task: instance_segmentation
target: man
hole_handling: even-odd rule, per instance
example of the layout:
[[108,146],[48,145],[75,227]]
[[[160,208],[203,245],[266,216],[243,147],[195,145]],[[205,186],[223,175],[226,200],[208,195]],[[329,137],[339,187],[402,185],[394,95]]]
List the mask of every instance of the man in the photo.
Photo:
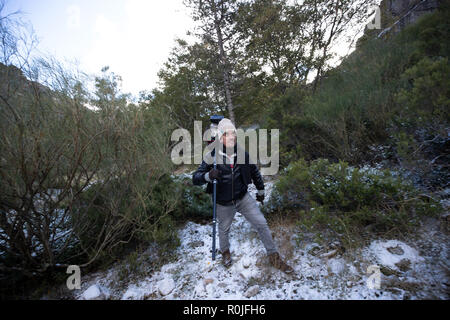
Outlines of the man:
[[[219,243],[222,256],[222,263],[228,268],[232,263],[229,240],[229,232],[235,213],[238,211],[248,220],[257,231],[264,245],[271,264],[286,273],[292,273],[293,269],[282,260],[274,243],[265,218],[254,199],[247,193],[247,185],[253,182],[258,190],[256,197],[258,201],[263,202],[264,198],[264,182],[256,164],[250,164],[248,153],[242,150],[239,152],[245,152],[245,163],[241,164],[237,162],[237,157],[238,147],[235,127],[229,119],[223,118],[218,125],[218,137],[222,147],[217,156],[222,157],[223,161],[218,163],[215,170],[212,164],[207,164],[204,160],[201,164],[198,169],[193,175],[193,181],[194,185],[201,185],[208,182],[207,192],[212,193],[212,181],[217,178],[217,193],[216,197],[217,205],[217,215],[219,235]],[[214,157],[214,149],[212,154]]]

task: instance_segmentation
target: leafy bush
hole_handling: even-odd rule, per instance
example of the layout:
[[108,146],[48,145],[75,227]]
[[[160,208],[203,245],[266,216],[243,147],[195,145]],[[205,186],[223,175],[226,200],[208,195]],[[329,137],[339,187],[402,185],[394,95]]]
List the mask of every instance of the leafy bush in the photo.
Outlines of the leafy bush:
[[339,235],[345,236],[349,241],[353,238],[350,233],[366,228],[376,232],[401,231],[409,231],[411,226],[416,225],[422,215],[433,215],[441,209],[439,203],[426,196],[421,194],[408,182],[386,169],[380,170],[369,167],[357,168],[350,166],[345,162],[331,163],[326,159],[317,159],[308,164],[303,158],[292,163],[285,170],[276,184],[271,197],[263,209],[269,213],[284,213],[288,211],[300,214],[303,224],[313,228],[327,228]]
[[211,196],[205,192],[204,187],[192,185],[192,178],[189,176],[180,176],[175,179],[177,183],[177,189],[181,196],[181,200],[180,204],[178,218],[185,220],[203,220],[212,218],[212,205]]
[[322,150],[318,146],[316,137],[322,135],[321,130],[310,117],[306,117],[304,113],[305,103],[308,97],[308,92],[300,87],[291,87],[282,95],[273,100],[269,111],[269,116],[265,125],[268,128],[280,128],[282,133],[280,136],[280,163],[282,167],[287,166],[290,162],[298,159],[304,157],[309,159],[320,156]]
[[[106,185],[100,184],[95,184],[82,194],[81,199],[73,213],[72,220],[76,221],[80,211],[87,210],[87,214],[81,216],[86,220],[84,224],[74,224],[84,226],[74,230],[79,240],[79,244],[91,257],[96,255],[103,256],[116,256],[121,254],[122,245],[134,241],[147,243],[156,242],[163,251],[169,251],[179,244],[175,226],[175,218],[180,200],[178,194],[174,192],[174,183],[168,175],[163,175],[158,178],[148,178],[145,184],[139,185],[138,179],[134,180],[133,184],[125,183],[125,179],[114,179]],[[86,224],[90,228],[85,228]]]
[[412,67],[406,70],[402,76],[411,84],[409,90],[403,89],[396,95],[400,104],[404,105],[410,116],[414,113],[416,119],[422,120],[422,122],[426,120],[430,121],[433,117],[440,118],[445,121],[449,119],[450,99],[450,64],[447,57],[443,58],[432,59],[428,57],[425,57]]

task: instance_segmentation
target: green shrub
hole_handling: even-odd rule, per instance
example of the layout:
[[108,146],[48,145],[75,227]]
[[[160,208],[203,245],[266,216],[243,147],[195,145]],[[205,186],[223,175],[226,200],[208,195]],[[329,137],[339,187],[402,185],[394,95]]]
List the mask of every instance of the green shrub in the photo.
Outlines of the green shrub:
[[[102,183],[94,184],[87,189],[83,194],[73,213],[72,220],[75,226],[82,226],[74,230],[79,242],[79,246],[84,249],[90,257],[108,258],[120,256],[125,245],[131,242],[144,243],[154,242],[158,244],[162,252],[167,253],[178,246],[179,242],[176,230],[175,221],[180,201],[179,195],[175,192],[175,184],[169,175],[162,175],[158,178],[150,177],[132,178],[133,184],[129,183],[123,179],[113,179],[107,184]],[[77,223],[78,212],[87,210],[87,214],[80,215],[85,220],[83,224]]]
[[177,190],[181,195],[181,200],[179,208],[178,218],[184,220],[202,220],[212,218],[212,205],[211,196],[205,192],[204,187],[198,186],[194,186],[192,183],[192,177],[184,175],[186,176],[180,176],[175,179],[177,186]]
[[265,124],[266,128],[280,128],[281,132],[280,139],[280,165],[283,167],[287,166],[291,161],[299,159],[300,157],[313,158],[322,155],[323,148],[318,147],[317,141],[316,137],[322,135],[320,128],[316,125],[311,117],[306,117],[304,114],[305,103],[308,99],[308,92],[300,87],[294,87],[287,89],[285,93],[272,101],[269,112],[268,118]]
[[409,126],[423,126],[428,123],[433,124],[437,121],[441,123],[447,123],[450,118],[449,114],[450,104],[450,64],[447,57],[434,59],[426,57],[404,72],[402,77],[408,84],[407,88],[400,90],[396,96],[398,103],[404,107],[401,110],[401,117],[409,122]]
[[418,222],[421,216],[436,214],[440,209],[439,203],[421,194],[409,183],[397,175],[386,169],[380,170],[369,167],[357,168],[350,166],[345,162],[331,163],[326,159],[318,159],[308,163],[304,158],[290,164],[281,175],[279,180],[275,185],[272,195],[263,208],[266,213],[280,213],[293,212],[298,213],[304,226],[314,229],[328,228],[340,236],[345,236],[350,241],[354,232],[367,228],[376,232],[398,231],[402,232],[407,231]]

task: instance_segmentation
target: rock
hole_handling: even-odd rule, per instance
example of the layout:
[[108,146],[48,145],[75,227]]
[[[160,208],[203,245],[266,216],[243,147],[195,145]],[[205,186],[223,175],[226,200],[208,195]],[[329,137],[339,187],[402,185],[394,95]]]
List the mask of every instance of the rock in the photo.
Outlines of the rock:
[[315,256],[318,254],[321,249],[319,246],[313,246],[312,248],[308,250],[308,254]]
[[388,247],[387,250],[388,251],[393,254],[399,255],[403,255],[404,254],[404,250],[398,245],[394,247]]
[[[144,294],[143,299],[144,300],[154,300],[155,298],[155,293],[153,292],[149,293]],[[175,299],[175,294],[174,297]]]
[[174,273],[176,269],[176,266],[173,264],[168,264],[161,267],[161,272],[164,273]]
[[188,245],[188,247],[193,248],[201,247],[204,246],[204,242],[202,241],[192,241],[194,242],[190,242]]
[[339,250],[336,249],[332,250],[326,253],[320,255],[321,258],[331,258],[335,256],[337,256],[335,255],[339,252],[337,251]]
[[214,282],[214,279],[208,278],[209,279],[204,279],[204,284],[205,286]]
[[245,268],[250,268],[248,267],[252,264],[251,263],[250,259],[246,258],[243,258],[242,261],[242,266]]
[[264,268],[269,266],[269,262],[267,257],[265,256],[260,256],[262,257],[258,257],[255,263],[255,266],[259,268]]
[[342,253],[346,251],[345,247],[344,246],[341,242],[342,241],[337,240],[329,244],[329,248],[333,250],[337,250],[338,253]]
[[332,273],[336,275],[341,274],[345,269],[346,262],[342,259],[332,259],[328,261],[328,265],[330,268]]
[[206,288],[203,281],[199,280],[195,286],[193,290],[193,296],[197,298],[204,297],[206,296],[207,292]]
[[214,266],[215,265],[209,262],[205,265],[207,266],[203,269],[203,273],[208,273],[212,271]]
[[388,267],[382,265],[381,267],[380,265],[380,270],[382,274],[388,277],[394,275],[398,277],[400,274],[399,272]]
[[395,265],[400,271],[405,272],[411,269],[411,262],[407,259],[402,259],[401,261],[395,264]]
[[94,284],[95,285],[91,285],[88,289],[83,292],[82,297],[86,300],[103,300],[105,297],[98,286]]
[[247,289],[247,290],[244,294],[245,297],[250,298],[254,296],[259,293],[260,289],[259,285],[255,285],[251,287]]
[[350,274],[355,275],[359,274],[358,273],[358,270],[357,269],[354,265],[350,265],[348,270]]
[[175,283],[172,278],[169,277],[162,280],[157,283],[159,293],[164,296],[165,296],[171,293],[175,287]]

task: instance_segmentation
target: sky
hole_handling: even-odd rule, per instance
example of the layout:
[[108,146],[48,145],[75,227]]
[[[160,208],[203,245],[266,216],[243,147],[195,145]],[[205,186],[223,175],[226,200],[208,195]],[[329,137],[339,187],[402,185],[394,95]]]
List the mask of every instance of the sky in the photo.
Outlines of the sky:
[[157,86],[158,79],[157,74],[167,59],[177,37],[187,38],[186,32],[193,29],[194,23],[181,0],[6,0],[6,13],[21,10],[23,19],[31,23],[39,40],[38,51],[51,55],[61,61],[68,61],[77,63],[82,71],[92,74],[99,74],[102,67],[109,66],[111,71],[122,77],[122,90],[136,95],[143,90],[151,90]]

